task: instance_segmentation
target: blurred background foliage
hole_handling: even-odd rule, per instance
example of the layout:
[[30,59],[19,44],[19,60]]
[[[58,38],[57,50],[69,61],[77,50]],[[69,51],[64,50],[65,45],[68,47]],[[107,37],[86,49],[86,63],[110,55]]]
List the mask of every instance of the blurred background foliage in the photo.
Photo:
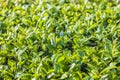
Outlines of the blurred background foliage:
[[0,0],[0,80],[57,80],[120,80],[120,0]]

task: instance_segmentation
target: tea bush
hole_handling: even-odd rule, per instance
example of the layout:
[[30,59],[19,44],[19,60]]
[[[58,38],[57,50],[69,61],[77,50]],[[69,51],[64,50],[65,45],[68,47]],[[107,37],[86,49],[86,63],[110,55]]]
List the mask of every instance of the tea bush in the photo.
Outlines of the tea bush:
[[0,80],[120,80],[120,0],[0,0]]

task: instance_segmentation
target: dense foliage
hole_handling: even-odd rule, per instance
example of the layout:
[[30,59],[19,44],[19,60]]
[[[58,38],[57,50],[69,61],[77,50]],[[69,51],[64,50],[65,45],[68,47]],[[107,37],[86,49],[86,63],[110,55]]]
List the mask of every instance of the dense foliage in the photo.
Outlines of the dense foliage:
[[120,80],[120,0],[0,0],[0,80],[61,80],[59,79],[66,80]]

